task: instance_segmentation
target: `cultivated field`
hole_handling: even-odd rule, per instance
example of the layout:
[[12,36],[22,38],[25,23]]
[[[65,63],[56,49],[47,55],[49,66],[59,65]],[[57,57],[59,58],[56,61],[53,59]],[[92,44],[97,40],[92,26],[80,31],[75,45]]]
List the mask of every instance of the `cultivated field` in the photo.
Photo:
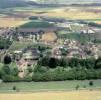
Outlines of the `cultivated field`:
[[24,8],[26,7],[22,8],[24,7],[14,8],[6,9],[5,12],[1,10],[0,15],[0,26],[9,27],[18,26],[23,25],[27,21],[29,20],[23,20],[24,17],[25,19],[29,17],[30,16],[46,16],[63,18],[75,20],[77,19],[88,20],[90,19],[90,21],[95,22],[101,24],[101,7],[75,7],[71,6],[73,7],[68,7],[52,8],[44,8],[32,7],[28,7]]
[[15,18],[0,18],[0,27],[16,27],[25,23],[29,21],[27,20],[23,20]]
[[27,93],[13,94],[0,94],[0,100],[101,100],[101,91],[71,91],[69,92],[47,92],[39,93],[41,92],[37,93],[31,93],[25,94]]
[[91,18],[96,19],[97,19],[101,18],[101,11],[98,10],[101,9],[101,8],[97,7],[93,8],[94,7],[85,7],[87,8],[83,7],[68,7],[66,8],[62,8],[58,9],[58,8],[51,11],[43,15],[45,15],[55,17],[60,17],[60,16],[65,18],[72,19],[93,19]]
[[42,41],[48,42],[52,42],[52,41],[56,40],[57,37],[54,32],[50,32],[43,34],[42,39]]

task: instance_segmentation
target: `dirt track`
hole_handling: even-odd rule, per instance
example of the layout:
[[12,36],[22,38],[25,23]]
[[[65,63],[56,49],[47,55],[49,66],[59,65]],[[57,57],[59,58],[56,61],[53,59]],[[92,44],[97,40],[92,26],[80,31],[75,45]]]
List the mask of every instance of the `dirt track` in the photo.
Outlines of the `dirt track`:
[[41,92],[37,93],[27,93],[23,94],[25,93],[13,94],[0,94],[0,100],[101,100],[101,91],[71,91],[69,92],[45,92],[39,93]]

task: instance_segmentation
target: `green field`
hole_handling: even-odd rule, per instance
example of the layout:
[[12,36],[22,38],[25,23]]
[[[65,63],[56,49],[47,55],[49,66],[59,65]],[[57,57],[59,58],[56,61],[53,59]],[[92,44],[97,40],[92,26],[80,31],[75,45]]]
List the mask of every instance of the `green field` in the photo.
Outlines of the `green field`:
[[84,80],[86,81],[68,81],[54,82],[26,82],[12,83],[0,83],[0,92],[15,92],[12,90],[13,86],[16,86],[19,91],[26,92],[42,91],[57,91],[68,90],[66,91],[71,90],[75,90],[75,88],[78,84],[80,87],[79,89],[92,89],[90,88],[95,89],[99,88],[100,90],[101,86],[101,80],[93,80],[94,84],[91,88],[89,85],[89,80]]
[[47,28],[55,26],[54,25],[44,21],[31,21],[27,23],[24,23],[26,24],[19,26],[22,28]]
[[[82,43],[85,43],[89,41],[93,41],[94,40],[94,36],[92,34],[88,35],[81,34],[76,32],[70,32],[66,31],[68,32],[64,31],[60,31],[57,33],[57,37],[63,39],[67,39],[74,40],[78,41]],[[97,33],[96,36],[97,39],[99,36],[97,37]]]
[[17,50],[21,50],[27,47],[28,46],[34,46],[35,44],[35,43],[28,41],[30,42],[25,41],[27,42],[23,41],[25,42],[14,42],[9,49],[8,52],[11,52]]

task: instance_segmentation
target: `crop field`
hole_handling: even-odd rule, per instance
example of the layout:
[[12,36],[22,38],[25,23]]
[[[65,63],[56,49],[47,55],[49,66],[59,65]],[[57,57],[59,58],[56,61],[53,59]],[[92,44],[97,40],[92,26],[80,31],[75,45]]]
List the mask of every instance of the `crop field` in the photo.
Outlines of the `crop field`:
[[49,42],[50,42],[54,41],[57,37],[55,33],[54,32],[51,32],[43,34],[42,39],[42,41]]
[[[87,8],[81,7],[66,7],[54,8],[56,7],[50,8],[44,8],[30,7],[22,8],[24,7],[20,7],[16,8],[9,8],[4,11],[0,10],[0,26],[9,27],[19,26],[24,24],[24,23],[28,22],[28,19],[25,19],[27,18],[30,16],[47,16],[59,18],[64,18],[69,19],[76,20],[76,19],[89,20],[93,22],[97,22],[95,23],[101,24],[101,19],[100,21],[101,17],[101,7],[85,7]],[[6,16],[7,18],[4,17]],[[20,19],[21,17],[22,19]],[[24,19],[22,18],[26,18]]]
[[51,11],[44,15],[55,17],[60,17],[61,15],[61,17],[69,19],[74,19],[72,20],[77,19],[92,19],[92,15],[93,17],[93,19],[97,19],[101,18],[101,13],[97,8],[99,7],[95,7],[96,11],[95,13],[94,10],[95,12],[94,8],[87,7],[86,9],[83,7],[69,7],[65,8],[55,9]]
[[0,94],[0,100],[22,100],[20,99],[25,100],[101,100],[101,91],[72,91],[68,92],[46,92],[40,93],[42,92],[36,93],[28,93],[14,94]]
[[33,7],[25,8],[15,8],[14,11],[17,12],[15,11],[19,12],[23,12],[26,11],[26,13],[30,12],[30,15],[34,15],[47,16],[56,17],[60,17],[70,19],[75,19],[73,20],[78,19],[92,19],[92,15],[93,17],[93,19],[97,19],[101,18],[101,9],[100,11],[101,7],[85,7],[87,8],[81,7],[75,7],[71,6],[73,7],[63,7],[57,8],[53,7],[52,9],[51,7],[49,8],[44,7],[46,8],[36,8],[38,7],[34,8]]
[[15,18],[17,19],[11,18],[0,18],[0,27],[16,27],[25,23],[29,21],[26,20],[23,20],[19,19]]

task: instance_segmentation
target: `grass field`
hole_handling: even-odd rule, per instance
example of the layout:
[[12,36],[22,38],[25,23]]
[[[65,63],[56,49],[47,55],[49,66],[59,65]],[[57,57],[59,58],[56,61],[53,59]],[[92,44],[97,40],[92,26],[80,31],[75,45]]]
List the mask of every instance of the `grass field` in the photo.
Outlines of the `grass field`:
[[70,90],[74,90],[77,88],[74,88],[78,85],[81,87],[78,89],[88,89],[93,88],[91,89],[101,88],[101,80],[94,80],[94,84],[91,88],[89,85],[89,81],[87,80],[83,81],[68,81],[54,82],[25,82],[11,83],[1,83],[0,86],[0,90],[1,94],[3,92],[9,93],[12,92],[10,93],[15,92],[12,90],[13,86],[16,86],[18,90],[19,89],[20,92],[31,92],[40,91],[38,92],[43,91],[60,91],[64,90],[62,91],[66,90],[66,91]]
[[[94,84],[91,88],[89,85],[89,81],[87,80],[83,81],[69,81],[53,82],[28,82],[12,83],[0,83],[0,100],[22,100],[20,99],[27,100],[101,100],[101,90],[97,90],[97,88],[101,89],[101,80],[93,80]],[[75,90],[75,88],[78,84],[80,87],[79,89],[86,89],[84,90]],[[16,86],[18,91],[16,91],[12,90],[13,85],[14,86]],[[85,87],[87,88],[84,88]]]
[[27,47],[28,46],[34,46],[35,44],[33,42],[27,41],[22,42],[24,41],[20,42],[14,42],[9,49],[8,52],[11,52],[17,50],[21,50]]
[[19,27],[23,28],[47,28],[55,26],[54,25],[44,21],[31,21],[29,22],[24,24]]
[[27,93],[13,94],[0,94],[0,100],[101,100],[101,91],[71,91],[69,92],[45,92],[41,93],[43,92],[35,93]]

